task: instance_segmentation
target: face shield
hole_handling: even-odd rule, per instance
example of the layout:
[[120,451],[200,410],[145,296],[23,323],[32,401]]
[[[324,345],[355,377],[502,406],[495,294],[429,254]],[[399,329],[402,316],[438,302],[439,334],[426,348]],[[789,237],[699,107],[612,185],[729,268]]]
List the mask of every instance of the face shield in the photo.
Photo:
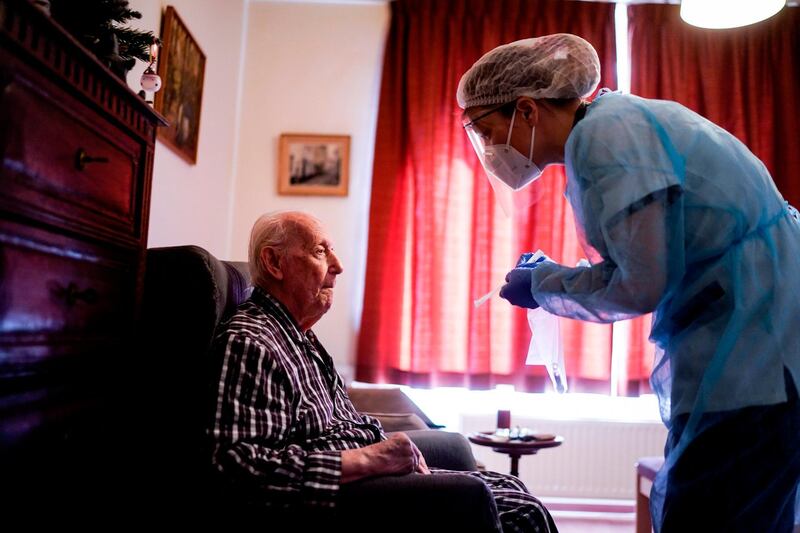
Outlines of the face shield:
[[535,126],[531,131],[531,137],[528,156],[523,155],[510,144],[516,115],[516,107],[513,111],[505,143],[492,143],[492,138],[482,130],[482,126],[478,122],[482,119],[498,111],[507,104],[488,110],[463,126],[485,171],[499,203],[504,213],[510,217],[517,210],[526,209],[539,200],[544,193],[543,186],[534,186],[543,171],[532,161],[535,133]]

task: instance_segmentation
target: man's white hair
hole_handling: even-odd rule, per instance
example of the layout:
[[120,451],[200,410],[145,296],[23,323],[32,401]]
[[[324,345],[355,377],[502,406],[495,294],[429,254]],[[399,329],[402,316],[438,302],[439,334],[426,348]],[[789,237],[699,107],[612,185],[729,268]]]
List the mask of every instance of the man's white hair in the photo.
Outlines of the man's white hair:
[[269,247],[275,248],[281,256],[300,234],[300,220],[305,219],[313,221],[319,224],[318,220],[309,214],[298,211],[284,211],[267,213],[259,217],[252,227],[250,238],[248,255],[249,269],[253,285],[262,287],[272,279],[261,259],[261,253],[264,248]]

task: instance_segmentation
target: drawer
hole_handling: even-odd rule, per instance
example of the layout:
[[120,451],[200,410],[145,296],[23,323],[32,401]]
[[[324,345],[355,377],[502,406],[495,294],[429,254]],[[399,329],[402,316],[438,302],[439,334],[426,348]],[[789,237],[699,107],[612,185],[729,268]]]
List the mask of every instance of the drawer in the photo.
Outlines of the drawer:
[[134,325],[137,252],[100,246],[0,219],[0,377],[28,374],[39,365],[63,367],[74,355],[87,356],[130,340]]
[[137,187],[143,147],[133,138],[112,126],[86,105],[20,66],[3,72],[4,83],[0,92],[0,149],[2,153],[2,187],[0,193],[14,209],[23,209],[26,203],[33,216],[41,218],[50,215],[75,221],[80,225],[95,225],[101,232],[110,230],[132,235],[138,235],[137,207],[140,194]]

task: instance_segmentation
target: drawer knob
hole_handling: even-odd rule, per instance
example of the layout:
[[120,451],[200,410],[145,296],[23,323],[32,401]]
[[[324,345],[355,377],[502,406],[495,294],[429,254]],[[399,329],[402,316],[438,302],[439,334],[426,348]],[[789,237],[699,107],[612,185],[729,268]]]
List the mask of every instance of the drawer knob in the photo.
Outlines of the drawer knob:
[[81,291],[75,283],[70,282],[66,288],[57,284],[55,291],[57,297],[65,301],[66,304],[70,307],[74,306],[79,301],[83,301],[90,304],[97,301],[97,291],[91,287]]
[[76,168],[79,170],[84,170],[87,164],[96,163],[106,163],[110,160],[106,157],[93,157],[87,154],[83,148],[79,148],[76,153],[75,162]]

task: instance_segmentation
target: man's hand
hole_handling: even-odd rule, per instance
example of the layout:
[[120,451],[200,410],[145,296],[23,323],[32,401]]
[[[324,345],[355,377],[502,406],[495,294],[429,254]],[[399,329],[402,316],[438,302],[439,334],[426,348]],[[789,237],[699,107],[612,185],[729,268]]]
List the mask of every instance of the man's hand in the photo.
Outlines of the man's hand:
[[415,472],[426,475],[432,474],[431,473],[421,452],[416,445],[411,441],[415,454],[417,458],[417,465],[415,469]]
[[392,434],[386,441],[355,450],[345,450],[341,452],[342,468],[341,484],[368,477],[383,475],[399,475],[412,473],[431,474],[421,453],[415,444],[403,433]]

